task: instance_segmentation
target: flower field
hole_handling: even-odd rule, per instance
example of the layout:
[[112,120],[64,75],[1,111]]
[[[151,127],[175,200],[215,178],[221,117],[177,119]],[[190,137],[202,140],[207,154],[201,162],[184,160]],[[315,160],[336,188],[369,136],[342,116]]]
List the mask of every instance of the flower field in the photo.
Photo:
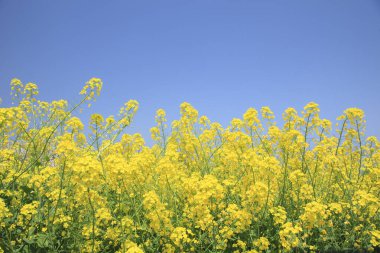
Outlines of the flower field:
[[123,131],[130,125],[138,109],[138,102],[133,100],[126,103],[115,116],[104,117],[93,113],[87,128],[76,115],[81,108],[91,104],[100,94],[102,83],[101,79],[93,78],[87,82],[80,94],[81,102],[71,106],[64,100],[46,102],[38,100],[38,87],[33,83],[23,84],[18,78],[11,81],[11,95],[16,106],[0,109],[0,252],[254,252],[371,251],[380,250],[380,217],[379,213],[380,173],[380,141],[375,137],[366,137],[364,111],[350,107],[334,122],[319,118],[319,106],[311,101],[300,113],[289,107],[277,121],[269,106],[259,109],[249,108],[242,117],[233,119],[226,128],[202,115],[187,102],[180,105],[181,118],[170,123],[166,121],[165,110],[159,109],[156,115],[157,125],[150,130],[155,145],[148,147],[140,134],[127,134]]

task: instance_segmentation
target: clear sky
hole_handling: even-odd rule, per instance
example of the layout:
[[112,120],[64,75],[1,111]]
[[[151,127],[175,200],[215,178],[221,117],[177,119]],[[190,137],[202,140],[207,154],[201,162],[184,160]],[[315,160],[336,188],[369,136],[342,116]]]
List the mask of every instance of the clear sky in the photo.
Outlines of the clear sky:
[[154,113],[159,108],[166,109],[170,121],[179,117],[179,105],[185,101],[190,102],[202,114],[225,125],[234,117],[241,117],[248,107],[270,106],[279,118],[286,107],[295,107],[299,112],[308,101],[320,103],[321,117],[333,120],[347,107],[358,107],[365,110],[367,121],[367,134],[380,136],[380,1],[376,0],[272,0],[158,0],[88,1],[76,0],[54,1],[48,0],[42,1],[0,0],[0,96],[3,100],[2,106],[10,106],[9,83],[14,76],[25,82],[33,82],[39,84],[41,100],[67,99],[73,103],[79,100],[78,92],[89,78],[98,77],[104,80],[103,94],[85,114],[97,112],[107,115],[116,114],[124,102],[134,98],[140,102],[140,109],[129,132],[140,132],[149,139],[149,128],[154,125]]

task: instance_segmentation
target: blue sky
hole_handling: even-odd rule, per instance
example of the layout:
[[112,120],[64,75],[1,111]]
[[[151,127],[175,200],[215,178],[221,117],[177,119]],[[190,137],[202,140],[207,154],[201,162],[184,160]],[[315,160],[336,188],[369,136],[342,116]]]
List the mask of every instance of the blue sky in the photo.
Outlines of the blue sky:
[[124,102],[134,98],[140,102],[140,109],[129,132],[140,132],[149,139],[149,128],[154,125],[154,113],[159,108],[166,109],[170,121],[179,117],[179,105],[185,101],[190,102],[202,114],[225,125],[234,117],[239,117],[250,107],[270,106],[279,118],[286,107],[295,107],[299,112],[306,103],[314,101],[320,104],[322,117],[334,120],[347,107],[358,107],[365,110],[367,121],[367,135],[380,135],[380,1],[372,0],[291,0],[287,1],[251,0],[184,0],[84,1],[80,0],[52,1],[40,1],[0,0],[0,96],[3,100],[2,106],[10,106],[9,83],[14,76],[25,82],[33,82],[39,84],[41,100],[67,99],[73,103],[80,99],[78,93],[89,77],[103,78],[104,86],[100,99],[83,115],[96,112],[106,115],[116,114]]

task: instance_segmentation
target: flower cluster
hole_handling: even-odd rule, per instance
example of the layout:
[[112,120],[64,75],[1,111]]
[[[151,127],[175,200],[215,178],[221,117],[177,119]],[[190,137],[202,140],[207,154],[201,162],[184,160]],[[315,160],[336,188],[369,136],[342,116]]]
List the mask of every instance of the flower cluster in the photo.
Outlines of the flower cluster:
[[11,81],[12,96],[17,105],[9,108],[0,108],[0,252],[174,252],[243,252],[247,253],[266,252],[301,252],[354,250],[371,252],[380,250],[380,142],[375,136],[365,136],[365,118],[362,109],[349,108],[337,119],[336,130],[330,120],[320,118],[320,111],[317,103],[308,103],[299,114],[295,108],[287,108],[283,114],[283,124],[276,124],[274,114],[268,106],[258,110],[250,107],[240,118],[233,118],[229,126],[225,127],[203,116],[188,102],[180,106],[180,118],[169,124],[164,109],[157,110],[155,118],[157,125],[150,129],[155,145],[147,146],[141,134],[127,134],[123,130],[130,125],[140,105],[134,100],[125,103],[116,116],[92,115],[86,125],[72,111],[98,96],[103,84],[100,79],[94,78],[87,82],[81,93],[85,98],[70,111],[66,100],[48,102],[37,100],[38,87],[30,82],[24,86],[18,78]]

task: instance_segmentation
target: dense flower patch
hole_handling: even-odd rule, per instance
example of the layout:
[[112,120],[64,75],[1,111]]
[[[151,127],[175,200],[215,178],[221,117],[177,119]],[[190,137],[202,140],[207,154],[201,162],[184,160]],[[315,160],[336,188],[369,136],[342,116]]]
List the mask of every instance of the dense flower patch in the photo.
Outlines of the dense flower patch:
[[70,109],[66,100],[46,102],[37,100],[38,86],[30,83],[24,85],[16,78],[11,82],[12,97],[18,106],[0,109],[0,252],[232,252],[323,251],[354,250],[373,251],[379,249],[380,239],[379,193],[380,189],[380,142],[374,137],[366,138],[364,112],[356,108],[346,109],[334,125],[328,120],[319,118],[319,109],[316,103],[308,103],[300,114],[291,107],[282,114],[283,126],[276,125],[272,111],[267,106],[258,110],[251,108],[240,118],[234,118],[226,129],[202,115],[187,102],[180,105],[181,118],[168,125],[164,109],[157,110],[156,119],[157,125],[150,130],[156,145],[147,147],[141,134],[127,134],[122,131],[131,123],[138,108],[138,101],[131,100],[124,105],[117,116],[91,115],[88,131],[84,131],[84,125],[78,117],[73,116],[73,112],[85,104],[93,102],[102,88],[102,80],[93,77],[80,92],[83,100]]

